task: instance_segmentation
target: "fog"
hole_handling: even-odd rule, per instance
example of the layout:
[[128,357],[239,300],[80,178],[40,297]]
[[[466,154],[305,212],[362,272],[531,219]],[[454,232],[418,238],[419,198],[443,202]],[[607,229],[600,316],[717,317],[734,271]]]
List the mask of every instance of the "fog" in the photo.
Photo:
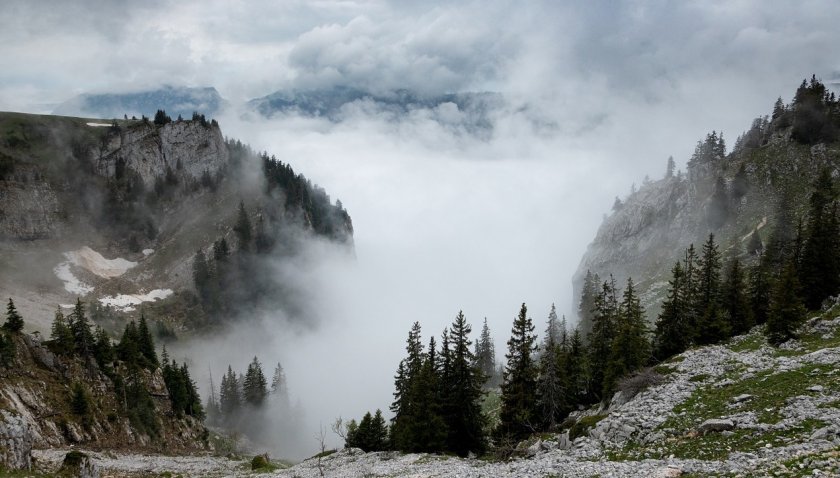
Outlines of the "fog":
[[[266,315],[255,327],[183,350],[201,371],[208,363],[218,378],[228,363],[241,372],[256,353],[269,376],[277,360],[286,368],[291,397],[307,408],[297,456],[316,449],[315,433],[338,416],[355,417],[390,404],[394,375],[410,324],[420,320],[425,336],[439,335],[461,309],[476,329],[487,316],[500,360],[513,318],[524,301],[541,331],[552,303],[571,319],[577,302],[571,295],[571,275],[615,197],[628,194],[631,184],[664,174],[669,154],[683,167],[698,140],[712,130],[723,131],[729,146],[757,115],[768,114],[777,96],[789,99],[802,78],[814,74],[830,81],[840,69],[834,50],[840,35],[834,24],[840,5],[830,1],[795,2],[744,1],[686,5],[656,0],[573,6],[538,1],[527,6],[502,1],[449,3],[379,2],[248,2],[231,7],[229,2],[154,2],[141,6],[114,7],[110,2],[87,2],[91,15],[62,16],[63,2],[49,7],[16,1],[0,22],[0,109],[40,112],[77,93],[135,91],[164,83],[216,87],[234,106],[218,118],[224,133],[287,162],[342,201],[355,222],[355,257],[349,257],[328,244],[315,240],[298,263],[278,265],[278,273],[295,277],[309,298],[314,329],[291,328],[281,317]],[[478,138],[458,126],[459,112],[419,110],[398,118],[362,103],[348,107],[341,121],[285,116],[269,120],[243,115],[238,102],[286,88],[354,86],[377,92],[403,87],[427,94],[462,91],[498,91],[508,104],[494,113],[492,134]]]

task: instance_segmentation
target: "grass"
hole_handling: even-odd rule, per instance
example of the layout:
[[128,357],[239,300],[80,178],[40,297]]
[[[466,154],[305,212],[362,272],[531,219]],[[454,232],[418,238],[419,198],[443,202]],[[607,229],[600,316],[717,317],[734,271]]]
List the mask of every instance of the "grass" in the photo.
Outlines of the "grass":
[[578,437],[583,436],[599,422],[604,419],[608,415],[591,415],[580,418],[569,430],[569,440],[572,441]]

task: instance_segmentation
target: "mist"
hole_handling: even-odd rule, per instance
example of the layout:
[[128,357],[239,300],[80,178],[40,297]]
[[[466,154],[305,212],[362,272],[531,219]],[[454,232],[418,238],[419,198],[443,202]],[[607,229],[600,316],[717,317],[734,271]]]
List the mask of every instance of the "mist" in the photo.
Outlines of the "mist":
[[[664,175],[669,155],[683,169],[697,141],[713,130],[722,131],[729,146],[756,116],[768,114],[776,97],[788,99],[803,77],[835,78],[840,67],[833,52],[840,36],[834,24],[840,13],[837,2],[708,2],[701,5],[648,1],[572,6],[549,2],[513,6],[505,1],[414,4],[410,2],[249,2],[249,11],[231,12],[227,1],[190,3],[164,1],[99,11],[100,2],[89,2],[90,16],[62,15],[63,3],[45,7],[19,1],[0,25],[0,109],[45,112],[56,103],[83,92],[135,91],[161,85],[214,86],[233,106],[217,118],[224,133],[290,164],[343,203],[353,220],[355,253],[318,239],[309,240],[298,259],[275,264],[276,275],[295,281],[310,327],[302,327],[282,310],[267,312],[215,339],[179,344],[172,356],[190,361],[206,397],[209,369],[217,383],[229,364],[241,372],[256,355],[268,376],[278,361],[285,367],[291,402],[300,402],[306,414],[295,430],[277,429],[274,451],[283,456],[302,458],[317,451],[316,433],[339,416],[356,419],[378,408],[388,415],[394,376],[411,323],[421,322],[425,340],[441,333],[462,309],[476,333],[485,316],[496,342],[497,360],[502,360],[512,321],[523,301],[541,333],[552,303],[573,323],[577,300],[572,295],[571,278],[586,247],[616,196],[625,197],[634,183]],[[339,121],[288,114],[266,120],[236,108],[237,103],[285,88],[354,86],[374,92],[405,88],[428,94],[489,90],[503,94],[506,105],[492,113],[492,130],[478,136],[462,126],[471,120],[451,105],[396,115],[363,101],[346,106]],[[37,19],[25,26],[13,19],[22,17]]]

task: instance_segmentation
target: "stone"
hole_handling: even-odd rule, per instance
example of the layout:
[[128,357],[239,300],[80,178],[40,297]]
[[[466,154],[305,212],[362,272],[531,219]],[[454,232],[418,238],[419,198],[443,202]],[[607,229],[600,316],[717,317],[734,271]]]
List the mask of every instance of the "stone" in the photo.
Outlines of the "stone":
[[59,473],[65,476],[71,476],[81,478],[101,478],[101,470],[91,459],[87,454],[77,451],[70,451],[65,456],[61,467]]
[[683,472],[679,467],[672,465],[656,470],[651,476],[651,478],[676,478],[682,476]]
[[753,398],[753,395],[747,394],[743,394],[737,396],[732,399],[733,403],[741,403],[749,400]]
[[808,387],[806,391],[819,393],[823,392],[824,388],[822,385],[815,385],[810,387]]
[[701,424],[698,428],[698,431],[705,433],[710,432],[719,432],[724,431],[731,430],[735,428],[735,424],[732,420],[724,419],[708,419]]
[[32,462],[31,452],[32,454],[33,436],[30,427],[24,418],[18,415],[13,414],[5,410],[0,410],[0,467],[16,470],[30,470]]

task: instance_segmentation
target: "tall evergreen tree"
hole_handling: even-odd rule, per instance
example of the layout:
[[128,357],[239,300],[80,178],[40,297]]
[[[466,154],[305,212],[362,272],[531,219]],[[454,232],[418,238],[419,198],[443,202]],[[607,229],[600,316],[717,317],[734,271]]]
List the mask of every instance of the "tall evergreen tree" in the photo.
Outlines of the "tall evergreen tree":
[[554,430],[562,419],[567,407],[565,401],[566,395],[561,359],[561,348],[558,342],[560,336],[556,322],[557,318],[553,304],[552,306],[539,359],[539,376],[537,384],[537,407],[544,426],[547,430]]
[[696,307],[696,311],[699,321],[697,332],[697,343],[702,344],[712,344],[728,338],[730,334],[730,327],[721,309],[720,298],[720,281],[721,259],[717,246],[714,241],[714,235],[710,233],[708,241],[703,245],[699,271],[698,292],[698,301]]
[[278,399],[284,404],[288,404],[289,397],[288,396],[288,387],[284,370],[280,362],[278,362],[275,368],[270,387],[269,394],[276,399]]
[[252,229],[250,220],[244,206],[244,202],[240,201],[238,210],[237,221],[233,229],[237,236],[238,240],[239,249],[245,251],[250,251],[252,238]]
[[450,329],[451,360],[447,383],[444,392],[444,417],[449,430],[447,442],[449,450],[461,456],[465,456],[470,452],[482,452],[485,446],[484,427],[485,418],[482,413],[481,406],[483,377],[480,371],[473,366],[474,358],[469,337],[471,326],[467,323],[463,312],[459,312]]
[[597,298],[599,294],[600,278],[589,270],[587,270],[583,283],[578,311],[578,315],[579,319],[578,324],[582,337],[588,342],[593,326],[594,318],[594,312]]
[[262,406],[267,395],[267,382],[261,367],[261,365],[256,356],[249,365],[243,383],[243,396],[245,403],[255,407]]
[[485,378],[484,386],[488,388],[494,388],[498,386],[499,378],[497,373],[494,344],[491,336],[486,317],[485,317],[480,336],[475,345],[475,349],[476,365]]
[[666,297],[663,302],[661,311],[656,322],[654,338],[654,355],[661,360],[684,351],[690,346],[692,334],[691,325],[688,321],[686,298],[684,291],[685,285],[684,270],[678,261],[672,269],[672,278],[669,282],[669,289]]
[[70,325],[59,307],[56,311],[54,320],[51,327],[51,348],[55,353],[62,354],[72,354],[74,351],[75,343],[72,331]]
[[111,365],[115,359],[115,352],[111,342],[111,340],[106,331],[97,325],[94,337],[93,355],[100,368],[107,371],[111,368]]
[[624,376],[642,367],[650,358],[650,346],[647,338],[644,315],[644,311],[636,294],[632,279],[628,278],[617,316],[615,335],[611,345],[608,365],[604,375],[603,398],[609,397],[614,391],[618,380]]
[[759,256],[757,263],[750,268],[748,289],[751,313],[755,324],[762,324],[766,322],[769,310],[769,306],[771,293],[771,275],[768,262],[767,255],[763,253]]
[[141,315],[137,328],[137,342],[138,350],[147,368],[154,371],[159,365],[158,357],[156,353],[154,341],[143,313]]
[[836,193],[830,171],[825,167],[820,174],[810,197],[808,226],[799,274],[799,279],[802,286],[804,304],[808,309],[817,310],[826,298],[837,295],[840,290],[840,229],[838,225]]
[[16,333],[21,331],[24,325],[24,321],[22,317],[18,312],[11,298],[9,297],[7,307],[6,318],[2,328],[9,332]]
[[693,244],[690,244],[684,253],[683,262],[683,278],[682,297],[681,301],[685,311],[685,320],[689,334],[686,338],[692,344],[696,339],[701,319],[698,313],[700,273],[699,272],[699,260]]
[[563,373],[565,380],[565,397],[563,401],[570,409],[575,405],[583,403],[587,394],[586,359],[586,353],[579,328],[576,328],[569,339],[568,351],[563,362]]
[[92,357],[94,339],[91,331],[90,324],[85,314],[84,305],[78,298],[71,317],[70,327],[74,338],[74,349],[78,354],[87,360]]
[[395,400],[391,407],[394,416],[391,429],[391,437],[395,448],[400,450],[413,451],[418,446],[414,437],[416,426],[416,393],[419,389],[417,382],[420,377],[425,358],[421,341],[421,328],[419,322],[415,322],[410,330],[406,344],[407,357],[401,361],[395,380]]
[[229,365],[227,374],[223,376],[220,389],[220,406],[222,414],[227,422],[230,423],[238,412],[241,406],[242,401],[239,383],[236,375]]
[[599,401],[605,398],[606,391],[602,388],[605,382],[605,374],[609,364],[617,319],[618,309],[617,291],[614,278],[610,275],[610,280],[603,283],[600,295],[596,298],[592,332],[590,334],[588,351],[589,355],[590,377],[591,383],[589,389],[592,399]]
[[527,307],[523,302],[519,314],[514,321],[511,336],[508,342],[507,364],[505,368],[501,390],[501,401],[500,422],[496,430],[497,436],[520,440],[538,428],[536,409],[537,367],[533,360],[533,354],[536,349],[533,323],[527,315]]
[[767,325],[765,330],[768,342],[774,345],[778,345],[794,337],[797,329],[804,319],[806,312],[799,295],[799,285],[795,268],[792,264],[789,264],[782,273],[773,290],[767,321]]
[[728,321],[732,335],[738,335],[748,332],[754,323],[750,306],[743,269],[738,258],[734,258],[728,268],[722,292],[722,307]]

